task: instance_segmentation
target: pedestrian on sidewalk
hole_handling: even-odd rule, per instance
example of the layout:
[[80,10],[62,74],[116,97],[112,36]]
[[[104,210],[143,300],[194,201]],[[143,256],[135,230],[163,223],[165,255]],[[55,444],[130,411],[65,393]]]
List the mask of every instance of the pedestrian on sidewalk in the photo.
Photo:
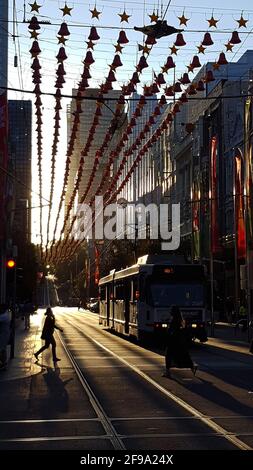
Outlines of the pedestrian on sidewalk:
[[25,330],[31,329],[30,328],[30,316],[34,311],[34,307],[31,301],[27,300],[24,305],[23,310],[24,314],[25,326]]
[[0,307],[0,369],[5,370],[7,365],[7,346],[9,343],[11,332],[11,314],[6,304],[1,304]]
[[165,376],[170,377],[170,368],[174,365],[179,368],[190,368],[195,375],[197,367],[193,362],[190,356],[188,349],[188,340],[187,333],[185,327],[185,323],[180,310],[177,306],[172,306],[171,311],[172,320],[167,331],[165,356],[166,370]]
[[48,307],[45,314],[46,316],[42,332],[41,339],[45,340],[45,345],[38,351],[33,355],[37,358],[35,359],[38,360],[38,356],[51,345],[52,345],[52,349],[53,361],[56,362],[61,360],[56,356],[56,343],[53,335],[54,333],[54,329],[57,329],[62,332],[63,330],[55,324],[55,317],[51,308],[49,307]]

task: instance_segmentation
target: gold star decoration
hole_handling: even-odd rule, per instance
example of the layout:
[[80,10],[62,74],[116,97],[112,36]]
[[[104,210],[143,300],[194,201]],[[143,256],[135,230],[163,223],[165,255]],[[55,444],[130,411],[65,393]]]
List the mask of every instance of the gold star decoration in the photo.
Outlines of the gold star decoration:
[[123,49],[123,45],[122,47],[118,42],[115,46],[114,44],[116,54],[117,52],[121,53]]
[[168,69],[169,70],[167,66],[165,66],[167,65],[163,66],[161,70],[162,70],[162,73],[168,73]]
[[35,39],[37,39],[39,35],[39,33],[35,31],[30,31],[30,36],[31,34],[30,38]]
[[171,47],[170,48],[172,56],[173,54],[177,55],[177,51],[180,49],[176,48],[176,46],[174,45]]
[[31,12],[35,11],[35,12],[39,13],[39,9],[41,8],[41,5],[38,5],[36,1],[37,0],[35,0],[33,4],[29,4],[30,7],[31,5]]
[[191,65],[187,66],[187,68],[189,73],[194,71],[194,67],[190,64]]
[[180,21],[180,25],[184,25],[187,26],[187,21],[188,23],[189,19],[185,17],[184,12],[183,13],[181,17],[178,17],[179,21]]
[[93,10],[90,10],[91,14],[92,14],[92,18],[97,18],[99,21],[99,15],[102,13],[100,12],[96,9],[96,4]]
[[158,20],[158,16],[155,12],[154,10],[153,13],[151,15],[147,15],[150,17],[151,22],[157,22]]
[[206,49],[201,43],[198,47],[197,45],[198,51],[198,53],[200,53],[204,54],[205,53],[205,49]]
[[226,51],[228,51],[232,52],[233,50],[234,45],[229,42],[226,44],[225,43]]
[[217,28],[217,24],[219,20],[214,19],[213,14],[212,17],[208,20],[207,20],[209,23],[209,27],[213,27],[212,26]]
[[58,41],[58,44],[62,44],[65,45],[65,44],[67,40],[68,39],[63,36],[59,36],[57,37]]
[[216,61],[214,64],[213,62],[213,69],[215,70],[219,70],[220,66]]
[[87,47],[93,50],[94,50],[94,46],[95,44],[90,40],[88,41],[86,41]]
[[119,14],[117,15],[121,17],[121,22],[125,22],[124,21],[128,23],[128,19],[132,16],[130,15],[128,15],[124,9],[124,12],[121,14]]
[[65,1],[65,6],[62,8],[59,9],[63,12],[63,16],[67,15],[71,16],[71,10],[74,8],[69,8],[66,3]]
[[243,18],[243,14],[241,14],[241,16],[239,20],[235,20],[238,22],[239,26],[239,28],[241,27],[245,27],[246,29],[247,25],[246,27],[248,20],[246,20]]

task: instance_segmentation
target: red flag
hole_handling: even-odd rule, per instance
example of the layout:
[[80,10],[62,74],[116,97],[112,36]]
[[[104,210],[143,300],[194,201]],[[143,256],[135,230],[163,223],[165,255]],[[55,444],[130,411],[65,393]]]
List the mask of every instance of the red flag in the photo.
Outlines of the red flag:
[[217,177],[217,160],[218,140],[216,136],[213,136],[211,140],[211,188],[210,186],[211,192],[211,247],[212,253],[216,253],[220,251],[221,248],[219,240],[219,235],[218,212],[218,195],[217,186],[218,182]]
[[0,94],[0,167],[1,165],[0,174],[0,218],[1,222],[0,227],[0,240],[4,236],[5,218],[5,197],[6,175],[5,170],[7,170],[8,154],[8,112],[7,93],[5,92],[2,94]]
[[94,274],[95,280],[95,284],[98,284],[99,282],[100,275],[99,266],[99,252],[97,247],[95,243],[94,245],[95,253],[95,276]]
[[243,164],[242,160],[242,156],[238,151],[235,157],[235,168],[234,175],[235,179],[234,183],[235,201],[235,229],[237,248],[237,255],[238,259],[246,257],[246,236],[244,214],[244,198],[243,191],[242,164]]

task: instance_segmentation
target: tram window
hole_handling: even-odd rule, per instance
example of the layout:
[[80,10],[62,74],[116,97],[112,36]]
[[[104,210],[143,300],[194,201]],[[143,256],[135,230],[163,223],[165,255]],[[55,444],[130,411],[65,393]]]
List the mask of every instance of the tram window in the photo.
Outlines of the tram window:
[[115,296],[117,300],[123,300],[125,296],[124,295],[124,284],[122,283],[120,283],[115,285]]
[[106,300],[106,289],[105,287],[101,287],[100,292],[100,300]]

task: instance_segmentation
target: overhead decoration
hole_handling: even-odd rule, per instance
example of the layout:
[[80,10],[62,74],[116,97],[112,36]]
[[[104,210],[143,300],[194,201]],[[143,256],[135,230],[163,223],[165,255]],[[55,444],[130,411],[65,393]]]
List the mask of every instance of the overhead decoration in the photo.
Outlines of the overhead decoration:
[[34,1],[35,2],[31,4],[30,2],[29,5],[31,8],[31,12],[35,12],[39,13],[39,9],[41,8],[41,5],[38,5],[36,1],[36,0]]
[[90,10],[91,14],[92,14],[92,18],[95,18],[99,20],[99,17],[102,12],[98,11],[96,7],[96,5],[95,5],[93,10]]
[[247,27],[247,23],[249,21],[243,18],[243,13],[242,11],[240,19],[236,20],[239,26],[239,28],[244,27],[246,28]]
[[217,24],[219,21],[220,20],[216,20],[213,16],[212,14],[212,17],[208,20],[207,20],[209,24],[209,27],[213,27],[217,28]]
[[118,16],[120,16],[121,20],[120,22],[127,22],[128,24],[128,21],[131,16],[132,15],[128,15],[124,9],[124,11],[121,15],[119,12]]
[[148,15],[150,18],[151,22],[157,22],[159,17],[157,13],[156,14],[154,10],[153,13]]
[[182,32],[183,30],[182,29],[178,29],[172,26],[168,25],[166,20],[158,20],[155,25],[151,25],[140,27],[134,27],[134,30],[141,32],[152,38],[158,39],[162,37],[167,36],[174,34],[178,32]]
[[187,26],[187,22],[189,21],[189,18],[186,18],[184,14],[184,11],[182,15],[178,17],[180,24],[181,25],[183,25]]
[[233,50],[234,44],[232,44],[229,42],[225,44],[226,50],[228,52],[232,52]]
[[67,15],[71,16],[71,10],[74,8],[69,8],[65,2],[65,6],[62,8],[59,9],[63,12],[63,16]]

